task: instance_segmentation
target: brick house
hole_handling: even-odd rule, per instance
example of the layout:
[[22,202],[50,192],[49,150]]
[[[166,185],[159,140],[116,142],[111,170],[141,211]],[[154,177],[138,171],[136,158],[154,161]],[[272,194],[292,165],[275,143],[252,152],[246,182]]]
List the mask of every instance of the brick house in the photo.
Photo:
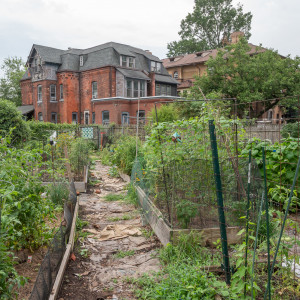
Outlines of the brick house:
[[154,103],[160,101],[171,101],[177,97],[177,81],[169,75],[159,58],[148,51],[117,43],[111,42],[87,49],[73,49],[63,50],[37,45],[33,45],[27,61],[27,70],[20,82],[22,95],[22,111],[31,112],[36,120],[58,123],[101,124],[115,123],[120,124],[135,123],[139,108],[139,118],[144,119],[149,111],[154,107]]

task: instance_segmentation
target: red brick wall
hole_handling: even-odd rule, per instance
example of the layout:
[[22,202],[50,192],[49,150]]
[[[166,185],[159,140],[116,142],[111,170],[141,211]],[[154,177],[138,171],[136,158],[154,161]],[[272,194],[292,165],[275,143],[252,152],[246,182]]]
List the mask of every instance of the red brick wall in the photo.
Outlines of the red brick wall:
[[[83,118],[84,111],[89,111],[90,115],[90,124],[92,121],[92,112],[94,111],[94,107],[91,102],[92,98],[92,83],[93,81],[97,82],[98,90],[98,98],[108,98],[116,96],[116,72],[115,68],[111,67],[105,67],[105,68],[93,70],[86,71],[81,74],[81,113]],[[82,118],[82,124],[84,121]]]
[[32,86],[31,79],[29,79],[20,82],[21,91],[22,99],[22,104],[25,105],[33,105],[33,99]]

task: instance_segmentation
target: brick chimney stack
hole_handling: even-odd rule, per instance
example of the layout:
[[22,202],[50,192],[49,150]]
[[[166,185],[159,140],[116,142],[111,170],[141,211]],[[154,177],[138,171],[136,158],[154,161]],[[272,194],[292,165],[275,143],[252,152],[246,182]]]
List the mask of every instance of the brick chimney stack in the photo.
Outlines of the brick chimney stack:
[[244,36],[244,32],[239,31],[235,31],[237,32],[233,32],[230,36],[231,42],[231,44],[235,44],[238,43],[239,39]]

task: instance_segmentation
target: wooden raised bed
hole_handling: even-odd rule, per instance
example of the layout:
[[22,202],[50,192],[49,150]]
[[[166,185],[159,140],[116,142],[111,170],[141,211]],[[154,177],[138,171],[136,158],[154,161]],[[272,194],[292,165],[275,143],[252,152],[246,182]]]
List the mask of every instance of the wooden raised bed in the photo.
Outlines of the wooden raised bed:
[[[144,212],[144,217],[150,225],[157,236],[161,242],[164,246],[169,243],[175,242],[180,234],[185,233],[189,233],[193,230],[202,234],[203,241],[202,246],[214,246],[214,243],[221,239],[220,232],[220,228],[190,229],[173,229],[165,222],[162,214],[141,188],[136,186],[138,197],[139,203],[142,208]],[[236,234],[242,229],[239,227],[227,227],[227,237],[229,245],[234,244],[240,243],[242,240],[242,236]]]

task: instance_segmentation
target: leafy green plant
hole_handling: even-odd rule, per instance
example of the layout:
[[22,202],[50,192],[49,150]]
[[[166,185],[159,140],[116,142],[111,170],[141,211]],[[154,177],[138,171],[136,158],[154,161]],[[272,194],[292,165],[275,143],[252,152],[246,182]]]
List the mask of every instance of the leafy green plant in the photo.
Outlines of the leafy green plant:
[[199,204],[187,200],[183,200],[176,204],[176,211],[177,217],[179,221],[181,224],[182,228],[188,228],[189,225],[193,217],[194,218],[196,216]]
[[116,166],[112,166],[109,170],[108,172],[109,176],[117,178],[119,177],[119,172],[117,167]]
[[138,197],[136,189],[134,185],[133,184],[129,184],[127,192],[127,194],[124,199],[124,201],[130,204],[132,204],[136,207],[138,207],[139,206],[138,201]]
[[127,214],[124,215],[120,217],[112,217],[108,218],[108,221],[114,222],[124,220],[129,220],[133,218],[134,217]]
[[69,188],[67,183],[65,182],[53,182],[55,183],[51,183],[47,188],[47,194],[48,196],[54,204],[59,205],[63,205],[64,201],[65,201],[68,199],[69,195]]
[[102,164],[110,166],[112,163],[112,158],[113,152],[111,151],[107,148],[103,148],[103,149],[100,153],[100,157]]

